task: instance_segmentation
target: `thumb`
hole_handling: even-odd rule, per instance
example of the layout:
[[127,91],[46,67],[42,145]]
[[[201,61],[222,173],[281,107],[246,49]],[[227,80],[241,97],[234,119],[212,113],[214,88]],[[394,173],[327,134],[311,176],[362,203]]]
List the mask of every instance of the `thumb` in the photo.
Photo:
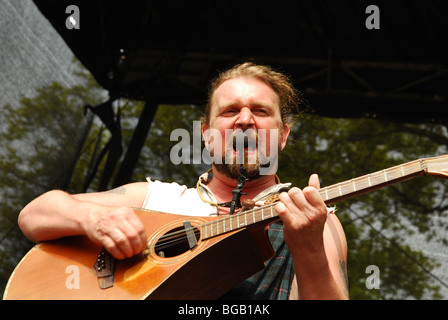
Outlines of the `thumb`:
[[319,178],[317,174],[312,174],[309,179],[309,181],[308,185],[317,189],[320,189],[320,185]]

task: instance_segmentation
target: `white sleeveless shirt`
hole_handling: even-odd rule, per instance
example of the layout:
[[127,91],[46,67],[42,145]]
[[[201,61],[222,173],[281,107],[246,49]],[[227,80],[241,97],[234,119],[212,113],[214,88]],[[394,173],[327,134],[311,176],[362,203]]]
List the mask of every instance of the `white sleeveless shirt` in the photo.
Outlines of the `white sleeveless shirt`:
[[[199,177],[197,188],[190,188],[184,185],[180,185],[174,182],[172,183],[163,182],[147,178],[148,186],[147,194],[142,207],[145,209],[174,214],[194,216],[208,216],[217,214],[217,206],[210,203],[218,203],[215,197],[207,185],[209,181],[208,171]],[[263,191],[253,199],[258,205],[262,205],[265,199],[279,190],[286,187],[290,187],[291,183],[284,183],[275,185]]]

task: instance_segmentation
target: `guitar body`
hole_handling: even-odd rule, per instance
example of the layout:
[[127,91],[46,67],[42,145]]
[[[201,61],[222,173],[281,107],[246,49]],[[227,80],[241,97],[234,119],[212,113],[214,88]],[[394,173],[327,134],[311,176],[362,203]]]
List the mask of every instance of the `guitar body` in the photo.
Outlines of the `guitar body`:
[[[161,253],[156,251],[157,244],[164,235],[175,230],[182,230],[185,220],[200,231],[200,225],[218,218],[176,215],[156,212],[142,212],[135,210],[145,227],[148,237],[148,249],[140,254],[128,259],[115,261],[115,268],[113,286],[102,290],[99,286],[97,272],[94,265],[102,248],[84,236],[69,237],[57,240],[39,243],[32,248],[17,266],[10,278],[4,294],[4,299],[145,299],[216,299],[236,285],[264,267],[264,263],[273,253],[266,236],[254,236],[247,227],[202,241],[198,234],[195,247],[191,249],[183,244],[172,251]],[[257,233],[262,229],[257,228]]]

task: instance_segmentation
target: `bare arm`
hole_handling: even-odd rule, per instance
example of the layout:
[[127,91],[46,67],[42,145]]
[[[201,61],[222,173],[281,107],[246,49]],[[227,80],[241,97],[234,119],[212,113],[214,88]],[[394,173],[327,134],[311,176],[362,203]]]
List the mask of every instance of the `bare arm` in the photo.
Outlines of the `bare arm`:
[[317,175],[312,175],[310,179],[309,187],[302,190],[294,188],[287,193],[280,194],[281,203],[277,204],[276,210],[284,223],[284,236],[292,254],[295,271],[295,280],[297,284],[297,296],[301,299],[348,299],[346,267],[347,246],[344,232],[338,218],[333,214],[327,215],[326,207],[317,190],[319,186]]
[[46,193],[35,199],[23,208],[19,216],[19,225],[23,233],[32,241],[41,241],[76,235],[87,235],[91,240],[104,246],[111,254],[120,259],[131,256],[143,250],[146,245],[146,238],[142,224],[130,207],[141,207],[145,198],[148,183],[134,183],[106,192],[79,194],[71,195],[63,191],[55,190]]

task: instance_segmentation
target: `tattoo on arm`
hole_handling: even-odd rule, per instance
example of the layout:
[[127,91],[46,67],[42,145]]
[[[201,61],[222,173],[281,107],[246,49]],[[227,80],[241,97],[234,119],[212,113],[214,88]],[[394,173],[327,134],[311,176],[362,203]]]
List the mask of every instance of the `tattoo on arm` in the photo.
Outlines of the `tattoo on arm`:
[[348,278],[346,262],[345,260],[339,260],[339,269],[341,278],[344,280],[344,293],[347,298],[349,298],[348,282]]
[[106,191],[107,193],[120,194],[126,194],[126,188],[123,186],[119,187],[117,187],[117,188]]

